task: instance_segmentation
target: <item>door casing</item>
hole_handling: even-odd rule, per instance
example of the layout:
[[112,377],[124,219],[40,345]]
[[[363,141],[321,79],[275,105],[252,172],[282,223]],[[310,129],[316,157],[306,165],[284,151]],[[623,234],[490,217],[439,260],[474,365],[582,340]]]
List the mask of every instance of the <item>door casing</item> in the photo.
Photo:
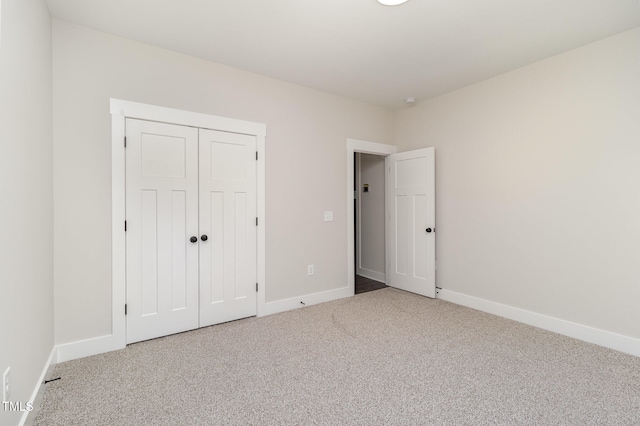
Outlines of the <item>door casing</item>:
[[110,103],[110,110],[112,118],[112,301],[111,334],[87,340],[85,347],[77,348],[81,351],[85,349],[82,356],[90,355],[120,349],[126,347],[126,322],[125,311],[126,289],[126,244],[124,228],[125,211],[125,118],[132,118],[228,132],[247,134],[256,137],[257,163],[257,213],[258,217],[257,242],[257,275],[258,279],[257,316],[264,316],[266,299],[265,248],[265,152],[266,124],[257,123],[139,103],[111,98]]

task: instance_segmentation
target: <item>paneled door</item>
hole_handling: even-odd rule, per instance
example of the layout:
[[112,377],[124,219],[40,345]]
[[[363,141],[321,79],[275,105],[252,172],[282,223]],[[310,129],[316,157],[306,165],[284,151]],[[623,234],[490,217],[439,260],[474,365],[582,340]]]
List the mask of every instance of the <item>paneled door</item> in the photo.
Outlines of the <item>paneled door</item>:
[[200,159],[200,234],[200,327],[256,315],[257,252],[256,157],[256,136],[200,129],[199,133]]
[[127,342],[130,343],[197,328],[199,323],[198,312],[198,245],[191,242],[190,237],[198,234],[198,130],[194,128],[140,120],[126,119],[126,189],[127,299]]
[[388,174],[386,195],[387,229],[386,241],[387,249],[387,285],[433,298],[435,297],[435,154],[433,147],[389,155],[386,164]]
[[126,216],[127,344],[254,315],[256,311],[256,184],[255,137],[232,133],[133,119],[126,119]]

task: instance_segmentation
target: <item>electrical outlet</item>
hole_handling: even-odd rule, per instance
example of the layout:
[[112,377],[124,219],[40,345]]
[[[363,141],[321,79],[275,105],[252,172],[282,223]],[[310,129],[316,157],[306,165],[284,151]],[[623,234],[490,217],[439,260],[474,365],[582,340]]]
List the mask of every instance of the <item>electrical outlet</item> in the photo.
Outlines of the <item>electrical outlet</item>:
[[333,211],[325,211],[324,214],[324,221],[333,221]]
[[314,275],[314,265],[308,265],[308,269],[307,272],[309,276]]
[[3,374],[2,387],[3,385],[3,402],[8,401],[10,401],[11,393],[10,395],[11,388],[10,384],[11,380],[10,367],[7,367],[6,371]]

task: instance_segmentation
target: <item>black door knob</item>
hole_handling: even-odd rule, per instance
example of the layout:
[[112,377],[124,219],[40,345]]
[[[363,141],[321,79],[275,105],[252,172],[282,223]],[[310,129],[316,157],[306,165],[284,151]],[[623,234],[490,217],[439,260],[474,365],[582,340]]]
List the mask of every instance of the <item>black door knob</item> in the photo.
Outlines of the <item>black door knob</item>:
[[202,242],[203,241],[207,241],[208,240],[208,236],[205,234],[204,233],[201,237]]
[[431,233],[432,231],[432,229],[431,228],[427,228],[426,231],[427,233]]
[[196,243],[197,242],[197,238],[196,236],[192,236],[190,239],[191,244],[192,243]]

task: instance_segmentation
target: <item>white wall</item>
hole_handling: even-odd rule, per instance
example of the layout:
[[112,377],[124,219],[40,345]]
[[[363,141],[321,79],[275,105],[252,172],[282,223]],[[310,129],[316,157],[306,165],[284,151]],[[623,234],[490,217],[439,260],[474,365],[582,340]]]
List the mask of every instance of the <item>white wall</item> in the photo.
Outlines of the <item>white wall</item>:
[[[359,227],[357,231],[357,240],[356,244],[358,248],[357,265],[357,274],[382,282],[386,281],[385,274],[385,157],[370,154],[358,153],[358,184],[357,189],[359,206],[357,210]],[[365,184],[369,184],[369,192],[362,192]]]
[[635,29],[425,102],[396,114],[395,139],[400,151],[429,146],[436,146],[437,284],[445,289],[640,339],[640,142],[640,29]]
[[[0,309],[2,325],[0,348],[0,375],[10,365],[12,374],[12,401],[29,402],[53,347],[53,287],[52,272],[53,252],[52,187],[51,56],[51,23],[46,3],[40,0],[2,0],[1,23],[0,86],[0,191],[2,198],[0,213]],[[17,424],[22,413],[5,411],[0,406],[0,424]]]
[[[346,180],[345,145],[347,137],[388,143],[392,137],[393,112],[383,109],[98,32],[54,19],[54,160],[55,204],[55,322],[56,344],[67,343],[110,333],[111,249],[110,124],[109,97],[264,123],[267,125],[266,156],[266,247],[267,302],[274,301],[347,286],[347,223],[344,186]],[[323,222],[324,210],[334,211],[334,222]],[[315,276],[306,276],[308,264],[315,264]]]

